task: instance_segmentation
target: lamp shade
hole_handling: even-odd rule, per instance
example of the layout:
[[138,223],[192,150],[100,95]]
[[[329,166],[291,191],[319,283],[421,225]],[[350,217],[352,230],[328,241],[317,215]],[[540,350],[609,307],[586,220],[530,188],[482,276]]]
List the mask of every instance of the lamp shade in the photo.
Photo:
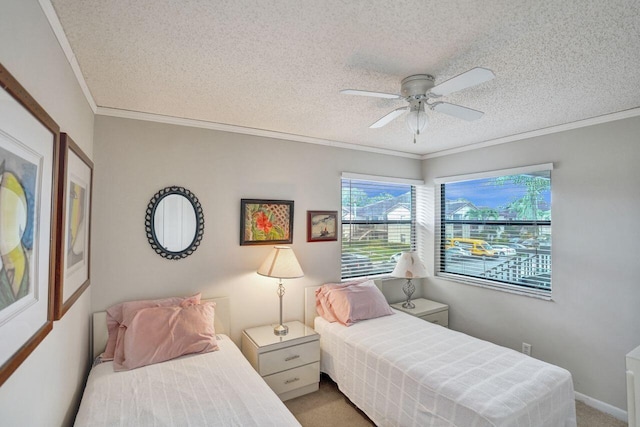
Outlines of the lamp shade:
[[304,277],[304,274],[298,261],[292,249],[286,246],[275,246],[269,254],[258,270],[257,273],[264,276],[285,279]]
[[409,279],[427,277],[428,273],[425,266],[418,256],[417,252],[403,252],[400,257],[395,268],[391,274],[394,277],[404,278]]

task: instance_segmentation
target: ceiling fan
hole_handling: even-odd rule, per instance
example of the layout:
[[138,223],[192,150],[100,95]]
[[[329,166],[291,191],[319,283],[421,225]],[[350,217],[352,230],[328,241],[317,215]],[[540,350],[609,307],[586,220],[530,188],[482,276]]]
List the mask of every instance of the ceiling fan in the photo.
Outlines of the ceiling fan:
[[425,106],[436,111],[469,121],[480,119],[484,113],[470,108],[445,102],[433,100],[451,93],[477,85],[493,79],[495,75],[490,69],[476,67],[435,86],[433,76],[426,74],[418,74],[407,77],[402,80],[400,94],[394,94],[352,89],[340,90],[341,94],[366,96],[390,99],[405,99],[410,105],[393,110],[372,124],[369,128],[379,128],[384,126],[408,111],[407,124],[414,134],[414,144],[416,140],[416,136],[427,126],[428,122]]

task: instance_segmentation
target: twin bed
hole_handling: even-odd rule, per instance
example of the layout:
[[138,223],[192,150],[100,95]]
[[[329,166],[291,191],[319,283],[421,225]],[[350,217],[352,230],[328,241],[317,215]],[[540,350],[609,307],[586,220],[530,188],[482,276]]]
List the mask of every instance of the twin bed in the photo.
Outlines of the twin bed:
[[[203,354],[191,355],[122,372],[114,372],[113,362],[105,362],[95,365],[89,375],[79,411],[75,422],[76,426],[254,426],[301,426],[298,422],[243,356],[239,349],[227,335],[229,326],[229,298],[219,298],[211,301],[216,302],[214,323],[219,350]],[[107,341],[106,312],[93,314],[93,340],[94,358],[104,350]]]
[[316,291],[319,287],[305,289],[305,322],[313,327],[321,336],[321,371],[329,375],[337,384],[340,390],[378,426],[537,427],[576,427],[574,392],[571,374],[566,370],[506,348],[462,334],[395,310],[393,314],[361,321],[347,327],[337,322],[330,323],[316,314]]
[[[574,392],[571,375],[568,371],[508,349],[435,325],[401,312],[358,322],[348,327],[336,322],[331,323],[316,315],[315,292],[319,287],[305,289],[305,321],[321,335],[321,369],[337,383],[340,390],[378,426],[537,427],[576,427]],[[123,372],[114,372],[112,362],[100,363],[91,370],[75,426],[145,426],[149,425],[180,426],[300,426],[295,418],[245,359],[240,351],[226,335],[229,323],[229,303],[227,298],[216,299],[215,327],[219,350],[203,354],[191,355]],[[95,313],[94,318],[94,356],[101,352],[107,340],[105,313]]]

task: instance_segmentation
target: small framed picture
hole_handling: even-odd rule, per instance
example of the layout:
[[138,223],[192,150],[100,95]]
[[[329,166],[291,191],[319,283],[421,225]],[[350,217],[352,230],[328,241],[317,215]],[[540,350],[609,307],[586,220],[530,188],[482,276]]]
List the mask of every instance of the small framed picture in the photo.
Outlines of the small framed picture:
[[59,320],[90,285],[90,252],[91,208],[93,163],[75,142],[65,133],[61,133],[60,142],[60,173],[58,185],[58,199],[62,205],[59,210],[62,217],[58,239],[58,264],[56,270],[55,313],[54,319]]
[[332,241],[337,241],[337,211],[307,211],[307,242]]
[[290,244],[293,240],[293,224],[294,202],[282,200],[241,199],[240,245]]

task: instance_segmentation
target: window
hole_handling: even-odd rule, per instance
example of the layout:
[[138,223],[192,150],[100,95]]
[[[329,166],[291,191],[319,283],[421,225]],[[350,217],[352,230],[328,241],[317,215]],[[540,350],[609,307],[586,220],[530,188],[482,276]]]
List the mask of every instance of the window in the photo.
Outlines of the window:
[[551,164],[485,174],[440,179],[441,210],[440,215],[440,244],[439,275],[482,285],[542,296],[550,296],[551,290]]
[[397,179],[343,174],[342,185],[342,241],[341,274],[342,279],[374,275],[387,274],[393,271],[400,253],[404,251],[415,250],[415,184],[420,183]]

